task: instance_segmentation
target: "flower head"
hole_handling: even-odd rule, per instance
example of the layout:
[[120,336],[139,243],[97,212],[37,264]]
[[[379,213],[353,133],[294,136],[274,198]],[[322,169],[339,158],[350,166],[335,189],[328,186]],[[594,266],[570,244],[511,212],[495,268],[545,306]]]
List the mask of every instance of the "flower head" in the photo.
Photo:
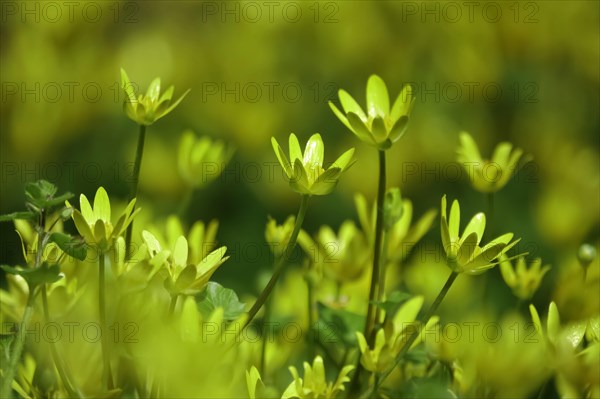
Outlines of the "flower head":
[[[81,193],[80,200],[80,206],[81,210],[73,209],[72,217],[77,229],[88,245],[95,247],[103,251],[110,249],[116,239],[123,233],[134,217],[140,210],[139,208],[134,210],[135,198],[128,204],[117,220],[114,226],[111,221],[111,207],[108,195],[104,188],[100,187],[95,194],[93,208],[90,204],[86,196]],[[71,206],[67,201],[67,206]]]
[[227,248],[223,246],[209,253],[206,257],[196,264],[188,264],[189,249],[187,240],[184,236],[180,236],[176,241],[173,250],[163,249],[156,237],[149,232],[145,230],[142,233],[143,240],[148,250],[151,264],[158,266],[164,266],[167,272],[165,282],[165,286],[172,295],[192,295],[201,291],[206,285],[212,275],[222,263],[229,258],[224,256]]
[[[431,208],[413,224],[413,207],[412,203],[409,199],[399,198],[399,194],[392,194],[396,191],[392,189],[386,193],[385,209],[392,206],[397,209],[393,210],[386,209],[384,218],[387,237],[387,259],[392,262],[403,260],[410,251],[427,232],[430,228],[435,218],[437,211]],[[359,220],[362,228],[369,240],[370,245],[373,245],[375,235],[376,215],[376,204],[369,205],[365,197],[361,194],[356,194],[354,199]],[[385,217],[394,214],[401,216],[398,217]],[[393,201],[387,201],[391,195]]]
[[338,93],[343,112],[331,102],[328,102],[332,110],[341,122],[361,140],[380,149],[386,149],[401,138],[407,129],[410,113],[413,107],[414,99],[411,86],[405,85],[390,110],[390,100],[386,84],[378,75],[371,75],[368,80],[366,93],[367,103],[367,112],[364,112],[360,105],[345,90],[340,90]]
[[319,398],[328,399],[334,398],[337,393],[345,389],[344,384],[349,381],[348,373],[355,367],[351,365],[343,367],[338,376],[335,382],[326,382],[325,370],[322,357],[318,356],[314,360],[312,366],[307,362],[304,362],[304,378],[300,377],[296,368],[292,366],[289,368],[294,380],[287,388],[283,394],[282,399],[294,398],[307,399]]
[[499,263],[497,259],[518,243],[520,239],[511,242],[513,234],[507,233],[494,239],[484,246],[480,246],[486,223],[485,214],[477,213],[470,221],[465,228],[462,235],[459,235],[460,221],[460,207],[458,201],[454,199],[448,219],[447,214],[446,196],[443,196],[441,203],[441,233],[442,241],[447,258],[447,262],[453,271],[460,273],[479,274]]
[[277,224],[276,220],[269,216],[268,219],[265,230],[265,238],[271,249],[276,256],[280,256],[287,247],[293,231],[295,223],[295,216],[290,216],[281,224]]
[[477,145],[471,136],[465,132],[460,132],[460,145],[457,151],[457,161],[462,163],[471,183],[476,190],[485,193],[493,193],[505,186],[517,169],[517,165],[524,152],[519,148],[513,149],[513,145],[508,142],[502,142],[497,145],[494,151],[491,159],[483,159],[480,154]]
[[140,94],[136,97],[134,88],[127,75],[124,69],[121,69],[121,85],[126,94],[124,105],[124,109],[128,117],[140,125],[148,126],[169,113],[178,105],[189,92],[189,88],[177,101],[172,102],[174,87],[170,86],[161,96],[161,82],[160,78],[155,78],[149,86],[145,95]]
[[217,178],[231,159],[235,150],[220,140],[214,140],[208,137],[204,137],[198,138],[193,131],[188,130],[183,133],[179,147],[178,166],[179,174],[188,185],[196,188],[204,185]]
[[[356,332],[358,342],[361,353],[361,364],[368,370],[372,372],[382,372],[386,370],[393,364],[395,359],[406,343],[408,334],[414,333],[414,329],[417,317],[422,307],[424,300],[423,296],[415,296],[404,303],[391,318],[386,315],[386,323],[383,328],[378,330],[375,338],[374,347],[370,348],[364,335],[360,332]],[[411,343],[412,348],[419,344],[426,335],[425,332],[429,331],[436,326],[439,320],[438,316],[432,316],[426,323],[425,327],[415,342]]]
[[325,195],[330,193],[336,186],[340,175],[351,166],[354,162],[353,156],[354,152],[354,147],[345,152],[327,169],[323,169],[324,151],[324,145],[321,137],[318,133],[311,136],[306,145],[303,155],[296,135],[292,133],[289,138],[289,161],[276,139],[272,138],[272,145],[279,161],[293,190],[304,195]]
[[528,269],[524,257],[519,257],[515,267],[504,255],[500,257],[500,268],[502,276],[507,285],[511,288],[515,296],[521,299],[526,300],[530,299],[540,286],[541,281],[544,276],[551,268],[548,264],[542,267],[541,259],[535,259]]
[[334,280],[340,282],[346,282],[358,279],[362,274],[368,264],[371,257],[370,251],[365,236],[358,227],[351,221],[345,221],[341,226],[337,235],[330,226],[322,226],[313,240],[308,234],[303,231],[300,234],[298,240],[301,246],[308,255],[312,257],[313,261],[320,270]]

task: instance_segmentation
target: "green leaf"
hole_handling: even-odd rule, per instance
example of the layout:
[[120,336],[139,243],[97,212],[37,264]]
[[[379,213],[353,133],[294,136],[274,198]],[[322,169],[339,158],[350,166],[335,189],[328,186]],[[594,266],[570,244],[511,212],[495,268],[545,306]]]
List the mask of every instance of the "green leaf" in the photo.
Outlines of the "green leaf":
[[49,283],[48,284],[61,280],[60,268],[58,264],[48,265],[47,263],[43,263],[39,268],[30,268],[26,269],[19,267],[14,267],[3,265],[0,266],[6,273],[21,276],[26,280],[31,290],[41,284]]
[[35,212],[23,211],[21,212],[14,212],[9,214],[1,215],[0,216],[0,222],[3,222],[17,220],[25,220],[34,219],[36,216]]
[[55,196],[57,189],[53,184],[45,180],[40,180],[36,182],[26,184],[25,189],[26,201],[29,206],[37,210],[44,209],[48,211],[52,208],[62,204],[73,196],[71,193],[66,193],[56,197]]
[[197,303],[200,313],[206,318],[210,317],[214,310],[221,307],[223,310],[225,320],[230,321],[237,319],[240,315],[244,313],[246,305],[240,301],[236,293],[231,289],[226,288],[215,282],[208,282],[206,288],[197,298]]
[[374,304],[385,311],[388,317],[392,317],[397,312],[401,305],[411,298],[412,295],[403,291],[397,290],[389,294],[387,299],[384,301],[372,301]]
[[318,302],[318,306],[320,318],[317,324],[316,328],[320,338],[326,340],[326,342],[341,342],[348,346],[357,346],[356,331],[363,331],[365,320],[364,316],[341,309],[332,309]]
[[59,248],[70,256],[81,261],[85,260],[87,253],[87,247],[84,240],[79,237],[73,237],[67,234],[56,232],[49,234],[49,240],[57,244]]

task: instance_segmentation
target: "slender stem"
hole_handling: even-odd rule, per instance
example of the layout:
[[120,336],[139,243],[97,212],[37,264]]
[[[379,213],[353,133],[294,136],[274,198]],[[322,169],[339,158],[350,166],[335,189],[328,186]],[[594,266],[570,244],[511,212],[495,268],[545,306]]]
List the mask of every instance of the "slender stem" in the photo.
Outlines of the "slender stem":
[[[13,345],[8,367],[4,372],[4,376],[0,384],[0,398],[7,398],[11,397],[11,386],[15,376],[17,367],[23,351],[26,337],[27,329],[33,313],[33,309],[35,293],[35,287],[29,286],[29,292],[27,301],[23,316],[16,335],[16,341]],[[45,224],[45,211],[42,210],[39,215],[37,230],[37,248],[36,250],[34,268],[41,267],[43,250],[47,240],[47,235],[44,230]]]
[[306,278],[307,288],[307,295],[308,317],[308,324],[307,335],[308,339],[307,341],[309,356],[310,360],[315,357],[314,342],[314,333],[313,328],[315,327],[314,306],[314,290],[311,282]]
[[[382,301],[385,294],[385,288],[387,268],[387,261],[388,239],[388,235],[384,230],[383,237],[383,241],[381,258],[380,263],[380,269],[379,288],[377,297],[377,301],[380,302]],[[380,319],[381,309],[380,307],[376,307],[375,324]]]
[[[146,129],[146,125],[140,125],[135,161],[134,164],[132,185],[130,193],[129,200],[130,201],[137,197],[137,193],[142,160],[144,148],[145,137]],[[126,231],[126,256],[128,260],[131,255],[130,247],[133,229],[133,220],[129,225]]]
[[376,307],[375,302],[379,295],[380,261],[382,253],[382,242],[384,226],[383,213],[384,201],[386,185],[386,160],[384,151],[379,150],[379,177],[377,199],[374,251],[369,298],[369,303],[367,313],[364,335],[367,338],[368,342],[372,342],[372,332],[375,322],[375,311]]
[[297,215],[291,237],[279,261],[275,267],[274,272],[271,278],[248,313],[248,317],[242,329],[248,326],[264,304],[268,298],[281,275],[285,266],[289,261],[292,252],[296,245],[298,236],[307,210],[310,196],[308,195],[303,195],[301,201],[300,207]]
[[452,271],[443,287],[427,311],[420,319],[416,329],[410,331],[405,343],[396,358],[395,363],[389,370],[382,374],[377,384],[374,385],[372,393],[374,395],[384,381],[391,373],[395,367],[399,365],[402,359],[420,334],[422,329],[437,310],[440,305],[459,274],[456,272]]
[[266,351],[268,340],[270,339],[269,330],[269,322],[271,317],[272,303],[271,298],[265,302],[265,311],[263,320],[262,337],[261,347],[260,370],[260,374],[264,377],[266,374]]
[[[65,365],[60,356],[55,345],[55,341],[50,341],[49,345],[52,359],[65,388],[71,398],[79,398],[83,395],[75,388],[67,366]],[[47,289],[46,283],[41,288],[43,310],[45,323],[48,324],[51,320],[49,312]]]
[[[368,306],[365,324],[364,335],[370,347],[375,337],[374,331],[374,327],[377,315],[375,301],[379,296],[380,262],[380,258],[382,254],[382,241],[384,226],[383,213],[386,185],[386,162],[385,151],[379,149],[379,174],[378,189],[376,203],[376,222],[375,231],[374,252]],[[355,371],[350,384],[349,393],[351,396],[357,392],[361,373],[363,368],[359,358]]]
[[20,361],[24,346],[27,332],[27,327],[31,319],[33,312],[34,292],[30,292],[28,298],[23,317],[17,332],[16,341],[13,346],[13,348],[8,366],[4,372],[4,377],[0,389],[0,398],[11,398],[11,386],[14,379],[19,361]]
[[110,353],[108,335],[108,331],[106,321],[106,308],[105,265],[105,255],[101,250],[99,253],[99,314],[101,329],[101,341],[103,360],[103,379],[109,389],[113,389],[112,374],[110,360]]

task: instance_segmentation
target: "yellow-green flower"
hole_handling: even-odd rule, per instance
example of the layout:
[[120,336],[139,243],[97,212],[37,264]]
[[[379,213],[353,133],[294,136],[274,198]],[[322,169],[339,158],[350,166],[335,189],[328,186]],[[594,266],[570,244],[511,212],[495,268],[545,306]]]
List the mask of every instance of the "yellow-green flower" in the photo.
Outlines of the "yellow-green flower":
[[188,130],[183,133],[179,146],[178,167],[179,173],[182,178],[189,186],[197,188],[202,186],[216,179],[222,172],[227,164],[231,159],[235,150],[220,140],[214,140],[206,136],[198,138],[193,131]]
[[485,193],[493,193],[505,186],[512,176],[517,170],[517,166],[524,152],[519,148],[513,149],[513,145],[508,142],[502,142],[497,145],[494,151],[491,159],[483,159],[475,142],[471,136],[465,132],[460,132],[460,145],[457,151],[457,161],[461,163],[467,174],[471,183],[476,190]]
[[166,270],[165,286],[171,295],[193,295],[201,291],[206,285],[212,275],[222,263],[229,258],[224,256],[227,248],[224,246],[217,249],[210,253],[206,257],[196,264],[188,264],[188,242],[184,236],[180,236],[177,240],[172,250],[163,249],[156,237],[144,229],[142,236],[150,256],[150,263],[156,266],[163,266]]
[[280,256],[287,246],[291,237],[295,223],[295,216],[289,216],[281,225],[277,224],[276,220],[269,216],[265,231],[265,238],[270,248],[276,256]]
[[189,230],[185,231],[180,218],[175,215],[170,215],[164,224],[164,229],[149,229],[159,242],[166,243],[166,248],[174,248],[180,236],[185,236],[188,243],[188,263],[199,263],[206,255],[214,250],[216,246],[216,235],[218,230],[219,224],[218,220],[214,219],[207,223],[201,221],[197,221],[193,223]]
[[338,94],[343,111],[339,110],[333,103],[329,102],[330,107],[341,122],[361,140],[380,149],[386,149],[401,138],[407,129],[410,113],[414,103],[414,99],[411,86],[405,85],[390,109],[390,100],[386,84],[378,75],[371,75],[368,80],[366,93],[367,105],[366,113],[350,94],[343,90],[339,90]]
[[276,139],[272,138],[272,145],[279,161],[283,169],[292,189],[300,194],[309,195],[325,195],[330,193],[335,187],[341,174],[351,166],[354,162],[353,156],[354,152],[354,147],[345,152],[327,169],[323,169],[324,151],[324,146],[321,136],[317,133],[311,136],[306,145],[304,155],[302,153],[299,142],[295,134],[292,133],[289,138],[289,161]]
[[[386,318],[387,321],[383,328],[378,330],[375,339],[374,347],[370,348],[364,335],[360,332],[356,332],[358,342],[361,353],[361,364],[368,370],[372,372],[383,372],[391,366],[405,344],[409,333],[414,333],[416,323],[415,321],[422,307],[425,298],[421,296],[415,296],[407,301],[401,306],[393,317]],[[438,323],[439,319],[437,316],[433,316],[427,322],[423,332],[430,331]],[[411,345],[412,348],[419,344],[425,334],[423,333]]]
[[511,288],[515,296],[521,299],[526,300],[530,299],[537,290],[543,277],[552,268],[548,265],[542,266],[541,259],[535,259],[528,269],[524,257],[519,257],[514,268],[512,264],[504,255],[501,256],[499,265],[502,276],[507,285]]
[[[436,209],[430,209],[412,225],[413,213],[413,207],[412,202],[408,199],[401,199],[395,202],[397,207],[402,208],[400,213],[397,209],[395,214],[400,214],[399,218],[396,217],[386,222],[387,246],[387,257],[388,261],[393,262],[401,261],[407,256],[410,251],[427,232],[431,227],[437,213]],[[373,245],[376,220],[376,208],[375,204],[369,205],[365,197],[361,194],[356,194],[354,198],[357,212],[360,223],[363,230],[369,239],[370,244]],[[390,189],[387,193],[394,192]],[[391,211],[388,213],[395,213]]]
[[499,263],[498,258],[509,250],[521,240],[519,239],[511,242],[514,233],[507,233],[496,238],[483,246],[479,246],[484,233],[486,221],[485,214],[477,213],[470,221],[465,228],[462,235],[459,235],[460,221],[460,207],[458,201],[454,199],[448,219],[447,214],[446,195],[444,195],[441,202],[441,237],[448,264],[452,270],[458,273],[479,274],[493,267]]
[[[132,199],[121,214],[114,225],[111,222],[111,207],[108,195],[104,188],[100,187],[95,194],[93,208],[90,204],[86,196],[81,193],[80,200],[80,206],[81,210],[73,209],[72,218],[79,233],[83,237],[87,244],[104,252],[111,248],[116,238],[120,236],[131,222],[140,209],[133,210],[136,199]],[[68,202],[67,206],[72,207]]]
[[364,235],[352,221],[346,221],[341,225],[337,235],[330,226],[322,226],[313,240],[306,232],[302,231],[298,239],[299,243],[304,250],[312,259],[316,267],[329,277],[338,282],[346,282],[358,279],[366,269],[372,256]]
[[314,360],[312,366],[307,362],[304,362],[304,378],[300,377],[296,368],[292,366],[289,368],[294,380],[287,388],[283,394],[282,399],[292,398],[309,399],[329,399],[334,398],[337,394],[345,389],[344,384],[350,381],[348,374],[355,366],[349,365],[342,368],[335,382],[327,382],[325,374],[325,370],[322,357],[318,356]]
[[130,81],[124,69],[121,69],[121,85],[126,94],[124,105],[124,109],[128,117],[140,125],[148,126],[169,113],[178,105],[189,92],[189,88],[177,101],[172,102],[174,87],[170,86],[161,96],[161,82],[160,78],[155,78],[149,86],[145,95],[140,94],[136,97],[134,87]]

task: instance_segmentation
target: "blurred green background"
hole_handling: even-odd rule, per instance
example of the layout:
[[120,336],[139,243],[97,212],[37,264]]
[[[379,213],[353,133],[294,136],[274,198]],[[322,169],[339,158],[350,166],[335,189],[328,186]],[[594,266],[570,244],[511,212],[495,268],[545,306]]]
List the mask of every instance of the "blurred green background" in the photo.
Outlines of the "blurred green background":
[[[443,193],[460,200],[466,215],[487,208],[483,195],[473,191],[454,159],[460,130],[470,132],[488,157],[497,142],[508,139],[534,157],[496,197],[496,232],[513,231],[523,238],[521,248],[555,266],[544,285],[545,296],[563,263],[572,263],[581,241],[598,242],[599,202],[599,163],[600,3],[596,1],[484,2],[467,5],[461,2],[353,1],[341,2],[202,2],[198,1],[96,2],[3,2],[0,42],[2,94],[0,128],[2,175],[1,214],[23,208],[23,183],[43,177],[63,189],[91,196],[100,184],[115,198],[126,200],[138,129],[122,112],[123,96],[119,87],[119,69],[123,67],[143,91],[154,77],[160,76],[165,87],[174,83],[176,97],[189,87],[192,92],[174,112],[148,128],[140,185],[139,205],[155,224],[177,209],[185,190],[177,171],[176,153],[182,131],[189,127],[199,134],[224,139],[237,147],[236,155],[220,178],[195,193],[186,221],[220,219],[219,240],[230,248],[231,259],[215,275],[223,284],[246,292],[257,290],[250,282],[270,264],[263,233],[268,214],[280,220],[297,209],[299,196],[288,189],[271,148],[270,136],[284,142],[293,131],[304,141],[315,131],[324,135],[326,161],[332,162],[347,147],[356,146],[358,163],[347,172],[332,195],[313,199],[305,225],[311,233],[324,223],[337,228],[345,218],[356,219],[352,195],[359,190],[372,200],[376,186],[376,150],[357,141],[335,117],[326,102],[337,99],[337,88],[344,88],[363,104],[367,77],[374,72],[386,81],[393,97],[405,83],[412,83],[418,95],[407,135],[391,149],[388,184],[401,187],[403,195],[414,200],[416,216],[438,205]],[[2,263],[17,263],[21,259],[17,235],[9,224],[2,224]],[[437,222],[423,245],[434,245],[440,240]]]

